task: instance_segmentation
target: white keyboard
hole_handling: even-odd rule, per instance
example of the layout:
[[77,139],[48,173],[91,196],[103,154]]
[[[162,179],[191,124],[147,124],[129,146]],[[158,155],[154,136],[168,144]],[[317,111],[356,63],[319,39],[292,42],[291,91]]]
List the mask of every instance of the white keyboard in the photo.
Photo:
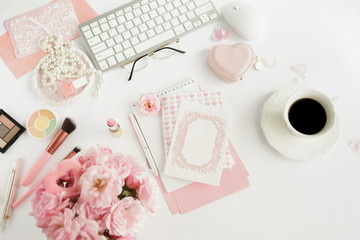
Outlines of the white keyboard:
[[86,46],[97,69],[104,71],[116,66],[122,66],[135,60],[139,57],[149,53],[177,39],[181,36],[208,23],[218,20],[219,14],[211,0],[136,0],[131,2],[97,17],[89,21],[79,25],[79,29],[82,36],[86,43]]

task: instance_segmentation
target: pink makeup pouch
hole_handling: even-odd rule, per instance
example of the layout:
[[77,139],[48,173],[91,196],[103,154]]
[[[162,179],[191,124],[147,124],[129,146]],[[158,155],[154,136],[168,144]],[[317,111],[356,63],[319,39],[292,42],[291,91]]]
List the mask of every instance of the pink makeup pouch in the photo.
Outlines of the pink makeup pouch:
[[250,69],[254,62],[254,54],[253,50],[249,44],[243,43],[235,43],[237,44],[229,45],[219,44],[214,46],[211,50],[208,57],[208,62],[213,71],[220,77],[226,81],[231,83],[236,82],[241,80],[246,72]]

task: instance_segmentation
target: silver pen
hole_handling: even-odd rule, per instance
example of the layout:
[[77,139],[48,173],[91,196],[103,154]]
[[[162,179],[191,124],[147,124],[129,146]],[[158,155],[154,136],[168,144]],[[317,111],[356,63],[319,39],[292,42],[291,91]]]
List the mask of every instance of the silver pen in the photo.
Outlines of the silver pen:
[[132,113],[130,113],[129,118],[134,130],[136,135],[145,154],[149,168],[153,172],[155,176],[158,176],[159,174],[158,170],[156,166],[155,162],[150,149],[147,143],[144,135],[137,120],[135,115]]
[[10,217],[12,207],[11,207],[14,197],[16,189],[17,179],[18,181],[18,176],[22,162],[22,161],[21,157],[12,162],[14,163],[13,164],[11,170],[7,187],[5,195],[1,217],[0,222],[0,231],[4,229],[6,225],[7,221]]

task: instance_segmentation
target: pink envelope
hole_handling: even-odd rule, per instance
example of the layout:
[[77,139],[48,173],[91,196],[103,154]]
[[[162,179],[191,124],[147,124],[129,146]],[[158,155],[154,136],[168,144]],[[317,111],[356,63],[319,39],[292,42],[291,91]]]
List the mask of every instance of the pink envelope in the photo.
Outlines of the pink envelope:
[[240,159],[234,147],[229,140],[229,148],[230,152],[233,157],[235,164],[232,169],[228,171],[224,171],[222,174],[221,181],[219,186],[215,186],[206,184],[198,183],[193,183],[186,186],[180,189],[174,191],[170,193],[167,193],[162,185],[160,177],[156,177],[159,186],[165,200],[172,215],[177,213],[184,214],[214,201],[221,198],[245,188],[249,186],[250,184],[248,180],[248,173]]
[[[39,52],[23,58],[18,60],[15,56],[9,33],[6,33],[0,36],[0,56],[13,74],[14,74],[16,78],[19,78],[33,69],[40,60],[42,58],[47,54],[43,52]],[[85,22],[97,16],[99,16],[85,0],[71,0],[78,19],[80,23]]]

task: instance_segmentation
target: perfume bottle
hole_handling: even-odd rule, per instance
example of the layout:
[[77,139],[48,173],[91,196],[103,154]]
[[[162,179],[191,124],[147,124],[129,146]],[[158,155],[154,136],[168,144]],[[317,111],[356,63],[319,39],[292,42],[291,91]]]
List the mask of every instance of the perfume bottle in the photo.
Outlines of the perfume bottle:
[[110,118],[107,120],[107,124],[109,128],[109,130],[113,136],[118,137],[120,137],[123,133],[122,128],[121,130],[120,126],[114,119]]

